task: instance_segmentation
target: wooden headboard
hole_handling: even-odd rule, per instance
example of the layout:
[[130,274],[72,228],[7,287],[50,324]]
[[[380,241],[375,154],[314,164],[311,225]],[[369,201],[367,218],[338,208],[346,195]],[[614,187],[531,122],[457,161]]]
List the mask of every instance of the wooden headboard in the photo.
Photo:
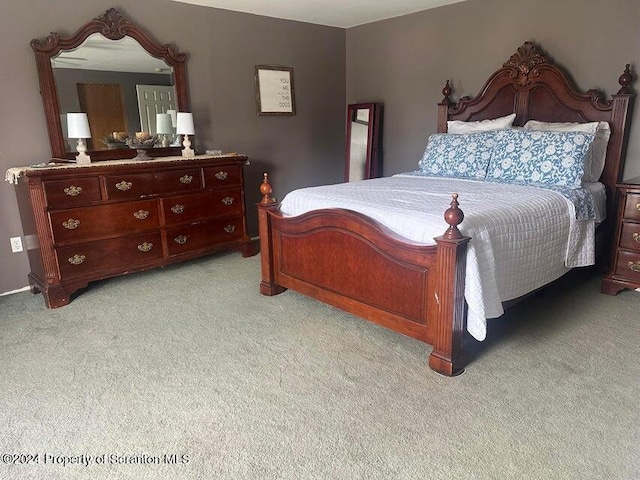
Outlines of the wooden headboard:
[[566,73],[546,56],[541,54],[533,43],[526,42],[497,71],[490,76],[478,95],[474,98],[465,97],[454,103],[450,100],[451,90],[448,80],[442,92],[445,98],[438,104],[438,133],[447,132],[447,120],[474,121],[495,118],[516,113],[514,125],[521,126],[531,119],[548,122],[582,122],[605,121],[610,125],[611,133],[604,170],[600,181],[607,187],[607,224],[612,225],[615,217],[616,200],[615,186],[622,174],[630,121],[633,93],[631,89],[633,79],[628,63],[619,78],[620,90],[607,101],[599,91],[592,90],[582,93],[576,89]]

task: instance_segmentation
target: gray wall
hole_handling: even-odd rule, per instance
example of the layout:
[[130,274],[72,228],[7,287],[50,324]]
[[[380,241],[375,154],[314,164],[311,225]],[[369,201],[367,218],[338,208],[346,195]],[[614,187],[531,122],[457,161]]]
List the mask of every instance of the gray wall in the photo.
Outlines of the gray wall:
[[[617,92],[619,85],[617,80],[627,62],[635,66],[636,77],[640,71],[640,0],[587,1],[583,0],[469,0],[463,2],[357,27],[347,30],[347,99],[349,103],[380,101],[384,103],[384,133],[383,142],[385,175],[416,169],[429,135],[436,131],[436,105],[442,98],[441,91],[447,78],[452,81],[454,100],[466,95],[475,96],[490,74],[498,68],[527,40],[535,41],[557,62],[570,72],[582,90],[597,88],[609,95]],[[640,175],[640,112],[636,107],[629,144],[624,179]],[[636,80],[635,88],[640,90],[640,81]]]
[[[345,96],[345,30],[214,9],[164,0],[119,0],[116,4],[109,0],[57,0],[54,7],[44,2],[4,2],[0,23],[3,40],[0,44],[0,60],[3,66],[0,126],[5,139],[0,150],[0,169],[46,161],[51,158],[34,56],[29,44],[33,38],[44,38],[51,30],[71,35],[83,24],[113,6],[151,33],[157,42],[172,44],[190,55],[187,65],[191,105],[196,124],[195,142],[198,150],[215,149],[245,153],[251,158],[251,166],[246,168],[248,221],[251,235],[257,233],[257,217],[254,205],[259,199],[258,189],[263,171],[271,172],[278,197],[296,187],[341,181],[343,177]],[[293,67],[296,93],[297,116],[288,117],[256,117],[254,67],[258,64],[277,64]],[[0,190],[0,293],[27,286],[28,261],[25,253],[11,254],[9,237],[23,235],[13,187],[5,183]]]

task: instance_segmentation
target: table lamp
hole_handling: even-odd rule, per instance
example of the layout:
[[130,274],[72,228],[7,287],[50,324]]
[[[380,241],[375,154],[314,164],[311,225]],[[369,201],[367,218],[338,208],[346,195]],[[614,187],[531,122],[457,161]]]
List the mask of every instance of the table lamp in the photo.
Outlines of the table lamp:
[[87,164],[91,163],[90,156],[86,154],[87,148],[84,139],[91,137],[87,114],[85,113],[67,113],[67,128],[68,138],[77,138],[77,145],[76,149],[79,153],[76,157],[76,163],[81,164]]
[[173,133],[173,128],[171,119],[171,115],[168,113],[156,113],[156,133],[162,136],[161,146],[166,148],[170,146],[170,141],[168,135]]
[[177,112],[177,134],[183,135],[183,145],[182,156],[191,157],[195,155],[194,151],[191,147],[191,142],[189,139],[189,135],[193,135],[195,132],[194,128],[193,115],[192,113],[181,112]]

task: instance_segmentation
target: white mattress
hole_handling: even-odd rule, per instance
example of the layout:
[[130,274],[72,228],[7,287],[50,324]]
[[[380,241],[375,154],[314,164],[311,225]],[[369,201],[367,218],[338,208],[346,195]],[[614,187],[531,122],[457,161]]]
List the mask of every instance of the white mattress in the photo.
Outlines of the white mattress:
[[[471,238],[467,256],[465,287],[465,298],[468,304],[467,330],[478,340],[486,338],[486,319],[503,315],[502,302],[524,295],[558,278],[573,267],[592,265],[595,259],[595,221],[575,221],[575,207],[559,193],[534,187],[454,179],[395,176],[349,183],[306,188],[289,193],[281,202],[281,210],[285,215],[294,216],[310,211],[325,208],[342,208],[357,211],[376,220],[407,239],[424,244],[434,244],[434,237],[442,235],[448,227],[442,216],[451,201],[451,192],[458,192],[460,205],[465,214],[465,218],[459,229]],[[604,192],[604,187],[590,186],[590,190]],[[605,197],[598,194],[600,204]],[[605,211],[601,205],[595,211]]]

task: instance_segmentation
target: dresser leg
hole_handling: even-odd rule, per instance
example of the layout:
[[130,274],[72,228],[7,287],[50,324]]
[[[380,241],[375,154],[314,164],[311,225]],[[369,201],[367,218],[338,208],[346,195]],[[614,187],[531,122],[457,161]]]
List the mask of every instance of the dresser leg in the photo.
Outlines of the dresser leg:
[[627,285],[616,280],[609,278],[605,277],[602,281],[601,288],[601,293],[614,296],[618,294],[621,291],[628,287]]
[[240,247],[240,251],[241,253],[244,258],[253,256],[257,254],[258,252],[258,241],[256,240],[252,240]]
[[46,306],[51,309],[68,305],[71,301],[71,295],[78,290],[87,286],[89,282],[83,282],[79,283],[76,283],[63,286],[49,286],[45,288],[42,288],[42,292],[45,299]]
[[45,301],[47,308],[51,309],[61,307],[67,305],[70,301],[70,295],[68,295],[62,287],[58,286],[54,287],[49,287],[42,291]]

